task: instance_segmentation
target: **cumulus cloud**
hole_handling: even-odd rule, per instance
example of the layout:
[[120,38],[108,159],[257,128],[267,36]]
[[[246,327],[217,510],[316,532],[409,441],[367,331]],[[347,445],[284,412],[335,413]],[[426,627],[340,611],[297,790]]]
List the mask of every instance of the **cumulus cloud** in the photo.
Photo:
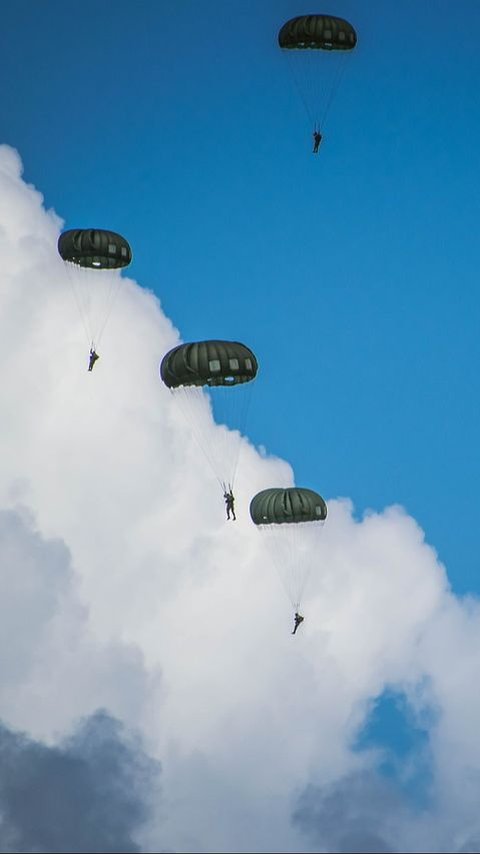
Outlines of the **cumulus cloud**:
[[[347,852],[370,853],[398,851],[394,827],[390,827],[392,816],[398,821],[402,819],[406,807],[388,782],[374,775],[364,772],[350,775],[336,785],[327,786],[324,790],[309,786],[302,795],[294,815],[294,821],[318,842],[320,849],[332,852]],[[394,837],[394,847],[391,847],[392,841],[389,837]]]
[[159,670],[147,673],[142,654],[138,647],[119,640],[98,640],[89,627],[88,610],[81,602],[68,548],[61,539],[44,539],[36,526],[31,512],[21,507],[0,511],[0,633],[3,653],[0,659],[2,721],[24,728],[40,737],[52,738],[75,720],[79,714],[90,714],[98,707],[107,707],[129,723],[134,724],[139,716],[146,697],[156,690],[161,691],[161,679]]
[[[248,503],[259,489],[294,482],[289,462],[267,456],[243,438],[236,487],[237,523],[225,523],[222,496],[186,422],[157,376],[160,359],[181,338],[155,295],[125,276],[104,336],[99,361],[89,375],[83,327],[55,246],[62,223],[53,211],[45,211],[40,193],[23,181],[20,157],[10,147],[0,146],[0,255],[2,259],[0,369],[2,471],[0,475],[0,537],[2,642],[0,713],[8,744],[18,730],[28,733],[23,769],[36,763],[33,739],[46,751],[66,751],[64,740],[80,716],[92,716],[98,708],[141,733],[146,754],[162,766],[162,793],[134,840],[143,850],[250,851],[361,850],[397,850],[400,838],[405,850],[469,850],[480,835],[477,816],[480,759],[477,735],[480,615],[477,599],[453,596],[445,570],[417,524],[400,506],[369,513],[359,521],[349,500],[329,497],[329,515],[305,599],[305,623],[293,639],[290,607],[260,536],[248,519]],[[422,720],[428,742],[429,792],[418,813],[404,784],[425,756],[399,758],[393,778],[382,775],[382,749],[358,749],[358,738],[376,701],[387,689],[402,694],[414,720]],[[136,822],[116,825],[119,802],[112,795],[111,838],[126,840]],[[45,837],[34,840],[20,815],[13,830],[26,848],[41,850]],[[210,443],[215,444],[222,428],[210,419]],[[110,850],[106,839],[99,831],[96,850]],[[63,838],[64,850],[74,850],[74,835]],[[62,774],[75,776],[74,766],[65,761]],[[48,762],[35,773],[49,774]]]

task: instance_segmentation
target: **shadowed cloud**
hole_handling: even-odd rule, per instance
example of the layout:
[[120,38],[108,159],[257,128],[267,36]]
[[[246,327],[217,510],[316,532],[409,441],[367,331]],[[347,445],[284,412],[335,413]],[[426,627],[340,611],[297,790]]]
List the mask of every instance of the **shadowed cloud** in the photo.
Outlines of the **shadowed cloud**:
[[51,747],[0,726],[0,810],[3,818],[0,833],[1,851],[35,852],[136,852],[141,850],[134,837],[150,817],[150,799],[159,784],[160,765],[146,754],[137,738],[125,730],[121,723],[102,710],[81,722],[76,732],[58,746]]

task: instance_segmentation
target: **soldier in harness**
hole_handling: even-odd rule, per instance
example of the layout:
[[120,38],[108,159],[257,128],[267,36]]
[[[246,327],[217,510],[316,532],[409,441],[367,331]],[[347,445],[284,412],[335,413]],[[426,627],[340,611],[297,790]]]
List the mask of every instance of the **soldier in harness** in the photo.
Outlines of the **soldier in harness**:
[[89,362],[88,371],[91,372],[95,363],[99,358],[99,357],[94,348],[93,347],[90,349],[89,358]]
[[236,517],[234,509],[234,501],[235,501],[231,487],[230,487],[228,492],[225,488],[224,497],[226,508],[227,516],[227,520],[231,520],[229,519],[232,518],[232,520],[236,520]]
[[314,144],[313,149],[313,153],[318,153],[319,147],[322,140],[322,136],[320,132],[319,131],[315,129],[313,133]]
[[295,634],[297,630],[300,625],[304,620],[304,618],[299,612],[295,612],[294,618],[295,622],[294,627],[292,634]]

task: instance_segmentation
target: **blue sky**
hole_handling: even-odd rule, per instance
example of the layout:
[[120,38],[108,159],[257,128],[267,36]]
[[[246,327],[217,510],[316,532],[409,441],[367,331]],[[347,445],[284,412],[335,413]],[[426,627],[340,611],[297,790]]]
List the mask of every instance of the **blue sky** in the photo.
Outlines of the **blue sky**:
[[[74,8],[56,0],[36,4],[20,0],[1,9],[0,64],[3,81],[0,141],[20,151],[26,179],[43,194],[45,205],[65,220],[65,227],[105,227],[126,235],[133,249],[132,278],[155,294],[183,340],[223,338],[243,341],[257,353],[260,368],[246,429],[252,443],[291,463],[297,484],[318,490],[326,499],[351,498],[357,522],[368,509],[380,514],[391,504],[401,504],[417,522],[444,565],[455,594],[480,592],[477,511],[480,364],[477,219],[480,212],[478,157],[480,137],[480,8],[476,1],[374,0],[336,4],[328,9],[354,23],[359,39],[330,112],[319,156],[311,155],[311,127],[275,37],[284,20],[308,10],[292,0],[159,0],[91,2]],[[428,742],[427,730],[404,711],[402,689],[390,691],[387,679],[374,684],[379,701],[350,740],[359,754],[387,744],[386,773],[402,775],[402,761]],[[134,327],[134,312],[124,348],[142,351],[144,326]],[[419,799],[430,778],[423,765],[411,779]],[[164,338],[160,335],[154,371],[165,352]]]
[[244,340],[258,352],[262,367],[248,429],[253,441],[292,461],[298,482],[318,489],[327,497],[350,495],[358,513],[399,501],[416,517],[447,567],[456,591],[478,590],[477,483],[480,475],[478,393],[478,253],[475,223],[478,215],[479,63],[477,39],[480,11],[476,2],[446,3],[344,2],[337,12],[355,23],[359,40],[331,110],[320,157],[310,156],[310,128],[285,61],[276,46],[277,26],[301,9],[296,2],[148,2],[85,3],[74,15],[68,5],[50,0],[47,4],[18,3],[3,9],[2,75],[5,82],[2,98],[2,137],[22,152],[26,174],[71,227],[108,226],[128,236],[134,251],[133,275],[156,292],[185,341],[216,336]]

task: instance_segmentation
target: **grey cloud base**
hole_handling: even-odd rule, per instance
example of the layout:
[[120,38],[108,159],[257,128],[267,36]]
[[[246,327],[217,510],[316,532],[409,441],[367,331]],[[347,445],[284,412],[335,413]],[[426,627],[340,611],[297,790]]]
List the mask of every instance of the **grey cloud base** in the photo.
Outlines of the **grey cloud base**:
[[0,810],[2,817],[0,828],[0,849],[5,852],[140,852],[134,836],[149,818],[152,794],[158,790],[161,765],[147,756],[138,740],[125,730],[121,724],[105,712],[100,711],[82,722],[74,734],[58,746],[50,747],[0,725]]

